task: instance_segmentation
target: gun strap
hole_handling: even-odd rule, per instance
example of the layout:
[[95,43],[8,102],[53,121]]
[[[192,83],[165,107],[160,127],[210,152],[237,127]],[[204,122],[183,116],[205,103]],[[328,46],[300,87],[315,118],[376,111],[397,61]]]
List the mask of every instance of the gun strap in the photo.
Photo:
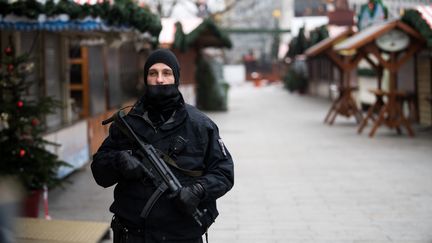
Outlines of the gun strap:
[[151,196],[146,203],[140,215],[141,217],[146,218],[147,218],[148,215],[153,207],[155,203],[160,197],[168,188],[168,185],[165,183],[161,183],[159,186]]
[[[160,150],[159,149],[155,149],[158,151],[159,155],[165,162],[178,170],[184,174],[193,177],[199,177],[203,175],[203,171],[199,171],[191,170],[184,169],[178,166],[177,164],[171,157]],[[131,136],[127,129],[120,124],[117,125],[117,126],[123,134],[133,141],[134,141],[133,137],[131,137]]]
[[162,159],[167,163],[181,172],[186,175],[193,177],[199,177],[203,175],[203,171],[199,170],[190,170],[179,167],[175,161],[168,155],[157,149],[158,152]]

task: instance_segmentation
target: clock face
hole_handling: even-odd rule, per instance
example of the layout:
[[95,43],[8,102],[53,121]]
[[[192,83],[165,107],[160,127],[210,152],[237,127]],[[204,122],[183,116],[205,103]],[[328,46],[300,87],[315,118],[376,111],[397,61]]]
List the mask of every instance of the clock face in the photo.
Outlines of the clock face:
[[410,40],[409,36],[404,32],[400,30],[396,29],[393,29],[388,32],[384,34],[376,39],[376,43],[379,48],[385,51],[391,52],[395,52],[400,51],[408,47]]

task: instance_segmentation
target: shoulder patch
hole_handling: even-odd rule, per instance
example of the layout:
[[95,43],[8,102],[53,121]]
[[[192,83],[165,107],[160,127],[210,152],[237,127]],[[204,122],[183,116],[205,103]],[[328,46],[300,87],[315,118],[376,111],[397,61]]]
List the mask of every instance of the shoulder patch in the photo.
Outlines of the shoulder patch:
[[221,138],[219,138],[218,141],[219,145],[224,156],[227,157],[227,155],[226,151],[225,146]]

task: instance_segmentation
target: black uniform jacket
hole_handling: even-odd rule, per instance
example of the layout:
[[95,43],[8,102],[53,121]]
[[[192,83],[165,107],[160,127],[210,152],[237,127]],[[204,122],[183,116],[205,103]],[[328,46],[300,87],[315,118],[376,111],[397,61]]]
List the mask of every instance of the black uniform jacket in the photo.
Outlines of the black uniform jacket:
[[201,170],[205,173],[200,177],[193,177],[187,176],[172,168],[173,171],[183,186],[189,185],[195,182],[200,182],[206,190],[205,197],[199,206],[201,210],[207,209],[203,227],[199,226],[192,217],[179,211],[172,199],[167,197],[168,193],[164,193],[154,206],[146,220],[139,216],[145,204],[156,188],[149,180],[132,181],[123,179],[115,165],[118,151],[125,150],[133,150],[137,148],[125,137],[114,123],[110,127],[109,134],[93,158],[91,168],[96,182],[103,187],[109,187],[117,183],[114,192],[114,201],[110,208],[111,212],[123,219],[132,227],[143,228],[154,239],[159,242],[165,240],[169,241],[193,239],[199,238],[214,221],[218,214],[216,206],[216,200],[232,188],[234,180],[234,171],[232,158],[219,136],[218,128],[209,118],[194,107],[186,104],[175,113],[171,119],[157,129],[152,126],[151,122],[144,118],[145,111],[140,100],[125,117],[127,121],[138,135],[146,142],[151,144],[156,148],[167,153],[175,138],[180,135],[187,140],[186,147],[176,155],[176,161],[179,167],[190,170]]

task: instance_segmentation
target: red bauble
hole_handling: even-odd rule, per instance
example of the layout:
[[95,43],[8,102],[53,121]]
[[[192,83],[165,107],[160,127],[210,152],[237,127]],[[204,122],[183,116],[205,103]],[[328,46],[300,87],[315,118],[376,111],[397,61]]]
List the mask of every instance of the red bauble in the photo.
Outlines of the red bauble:
[[26,155],[26,151],[24,149],[20,149],[19,154],[20,157],[24,157]]
[[20,101],[17,102],[17,106],[20,108],[22,108],[24,106],[24,102],[20,100]]
[[13,72],[14,68],[14,65],[13,64],[9,64],[7,67],[7,69],[9,73]]
[[9,56],[11,56],[13,54],[13,50],[12,47],[7,47],[4,49],[4,53]]
[[37,118],[33,118],[31,122],[32,126],[36,126],[40,124],[40,122]]

